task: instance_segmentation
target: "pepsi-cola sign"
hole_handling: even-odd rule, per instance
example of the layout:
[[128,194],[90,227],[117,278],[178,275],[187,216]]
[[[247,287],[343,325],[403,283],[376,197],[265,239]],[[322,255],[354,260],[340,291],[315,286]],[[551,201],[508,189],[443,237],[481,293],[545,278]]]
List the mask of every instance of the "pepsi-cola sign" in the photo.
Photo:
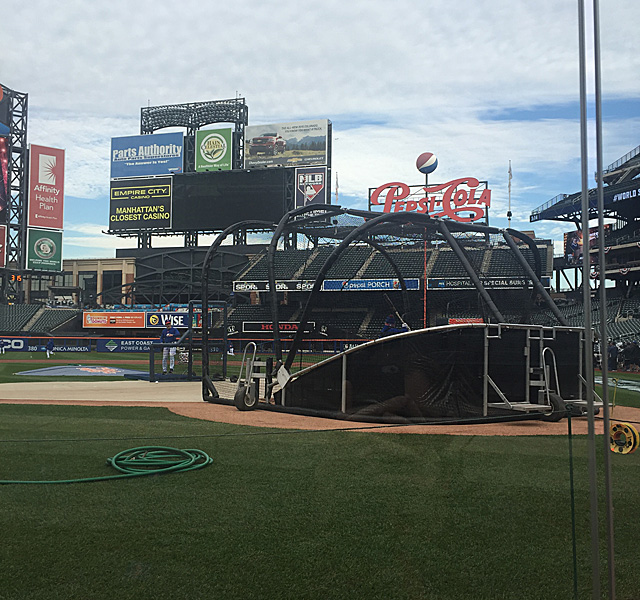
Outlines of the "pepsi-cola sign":
[[380,186],[372,191],[370,195],[369,208],[381,206],[384,213],[407,212],[414,212],[440,218],[446,218],[461,222],[473,222],[485,218],[486,212],[491,203],[491,191],[487,188],[486,183],[472,177],[463,177],[445,183],[425,186],[410,186],[401,182],[391,182]]

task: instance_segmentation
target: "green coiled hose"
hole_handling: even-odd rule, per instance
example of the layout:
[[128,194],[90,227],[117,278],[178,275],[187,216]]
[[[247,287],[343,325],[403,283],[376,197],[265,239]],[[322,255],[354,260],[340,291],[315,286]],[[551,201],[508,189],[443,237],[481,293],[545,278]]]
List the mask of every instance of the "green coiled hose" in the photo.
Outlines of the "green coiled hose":
[[122,451],[106,461],[111,466],[121,473],[116,475],[64,480],[38,481],[0,480],[0,484],[48,484],[93,482],[151,475],[158,475],[173,472],[184,472],[202,468],[210,464],[214,461],[203,451],[196,449],[181,449],[158,446],[143,446]]

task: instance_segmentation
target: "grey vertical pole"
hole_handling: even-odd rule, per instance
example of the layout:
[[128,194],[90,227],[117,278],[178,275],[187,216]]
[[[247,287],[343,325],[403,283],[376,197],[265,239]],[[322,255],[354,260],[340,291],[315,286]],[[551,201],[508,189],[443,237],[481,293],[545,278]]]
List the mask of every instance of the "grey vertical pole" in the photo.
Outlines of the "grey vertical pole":
[[[598,258],[599,280],[600,318],[600,336],[601,352],[607,338],[606,324],[607,324],[605,276],[605,259],[603,182],[602,177],[603,166],[602,155],[602,121],[601,98],[601,68],[599,22],[599,0],[593,0],[594,24],[594,54],[596,141],[597,179],[598,233]],[[611,600],[615,600],[615,569],[614,546],[614,530],[610,452],[609,441],[610,419],[608,397],[608,367],[606,359],[602,360],[603,419],[604,433],[603,437],[604,447],[604,454],[605,500],[606,504],[608,576],[609,591]]]
[[585,366],[586,396],[588,412],[588,460],[590,487],[590,513],[593,598],[600,600],[599,536],[598,531],[598,511],[594,403],[593,342],[591,303],[589,282],[590,272],[588,245],[589,215],[588,188],[587,116],[585,30],[584,0],[578,0],[579,32],[580,107],[582,203],[582,226],[583,248],[582,280],[585,327]]
[[347,354],[345,353],[342,357],[342,388],[341,390],[342,394],[341,409],[342,413],[346,413],[347,407]]

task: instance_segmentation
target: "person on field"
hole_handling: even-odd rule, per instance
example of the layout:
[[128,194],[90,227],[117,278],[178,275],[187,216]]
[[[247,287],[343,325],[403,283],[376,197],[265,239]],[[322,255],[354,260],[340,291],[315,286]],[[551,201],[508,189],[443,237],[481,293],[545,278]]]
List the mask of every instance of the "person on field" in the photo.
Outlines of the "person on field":
[[[172,324],[168,319],[165,329],[163,329],[160,339],[161,343],[176,343],[180,337],[179,331]],[[169,362],[169,373],[173,373],[174,365],[175,361],[176,347],[164,347],[163,352],[162,365],[163,375],[167,375],[167,362]]]
[[612,341],[610,341],[608,349],[608,370],[613,371],[617,370],[618,364],[618,358],[619,350],[617,345]]
[[47,359],[48,358],[49,358],[54,354],[53,349],[54,351],[54,341],[51,337],[47,343],[45,348],[46,348]]
[[404,332],[409,331],[409,327],[404,322],[399,326],[397,325],[395,316],[391,313],[386,319],[381,332],[381,337],[386,336]]

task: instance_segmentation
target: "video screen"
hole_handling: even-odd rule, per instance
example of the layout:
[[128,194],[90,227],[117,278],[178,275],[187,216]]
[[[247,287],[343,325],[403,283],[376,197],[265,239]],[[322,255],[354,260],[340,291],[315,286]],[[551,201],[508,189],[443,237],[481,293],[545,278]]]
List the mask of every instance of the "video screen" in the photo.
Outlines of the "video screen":
[[235,223],[246,220],[261,220],[276,224],[285,212],[285,192],[286,170],[273,168],[244,171],[228,171],[178,174],[173,176],[173,209],[172,229],[177,231],[188,230],[221,230]]
[[[576,230],[564,234],[565,259],[568,265],[581,265],[583,258],[583,235],[582,230]],[[598,247],[599,237],[599,232],[598,227],[593,227],[589,229],[589,236],[588,245],[590,250]],[[597,263],[597,253],[590,253],[590,264]],[[612,226],[608,224],[604,226],[605,237]]]

